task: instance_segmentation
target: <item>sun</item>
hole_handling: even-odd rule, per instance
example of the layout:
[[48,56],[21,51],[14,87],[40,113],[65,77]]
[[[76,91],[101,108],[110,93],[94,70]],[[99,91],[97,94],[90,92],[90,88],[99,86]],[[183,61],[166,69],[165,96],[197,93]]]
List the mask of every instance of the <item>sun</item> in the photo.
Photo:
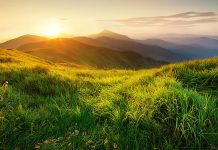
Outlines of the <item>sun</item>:
[[59,35],[60,33],[60,26],[57,22],[53,22],[51,23],[50,23],[47,25],[46,34],[47,35],[51,37],[55,37]]

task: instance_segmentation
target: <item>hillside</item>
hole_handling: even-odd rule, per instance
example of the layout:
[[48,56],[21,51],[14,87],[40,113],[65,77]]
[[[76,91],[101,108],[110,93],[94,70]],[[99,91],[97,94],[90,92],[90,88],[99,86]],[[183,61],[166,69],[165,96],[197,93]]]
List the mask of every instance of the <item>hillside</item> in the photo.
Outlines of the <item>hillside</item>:
[[[168,65],[158,69],[144,70],[137,71],[129,70],[109,70],[79,69],[64,67],[16,50],[6,50],[0,49],[0,86],[0,128],[0,148],[5,149],[116,149],[206,149],[217,149],[218,131],[218,57],[172,65]],[[45,44],[46,43],[42,43],[42,48]]]
[[157,46],[145,45],[140,43],[133,40],[122,40],[108,37],[104,36],[105,37],[99,37],[95,39],[91,39],[86,37],[78,37],[73,39],[83,43],[95,46],[99,46],[117,50],[118,51],[130,51],[135,52],[143,56],[144,57],[148,57],[152,58],[156,60],[161,60],[169,62],[175,62],[180,61],[185,59],[184,57],[172,52],[168,50]]
[[130,51],[125,52],[121,52],[114,50],[106,48],[100,47],[95,47],[70,39],[62,38],[58,38],[60,39],[55,39],[39,42],[26,44],[19,47],[18,49],[24,52],[52,61],[56,63],[71,63],[84,66],[96,68],[130,68],[135,69],[146,68],[157,67],[163,64],[167,64],[165,62],[157,61],[150,58],[145,58],[138,54]]
[[0,43],[0,48],[16,49],[17,48],[24,44],[35,42],[39,42],[41,41],[48,40],[48,38],[34,35],[25,35],[21,36],[17,38],[9,40],[3,43]]

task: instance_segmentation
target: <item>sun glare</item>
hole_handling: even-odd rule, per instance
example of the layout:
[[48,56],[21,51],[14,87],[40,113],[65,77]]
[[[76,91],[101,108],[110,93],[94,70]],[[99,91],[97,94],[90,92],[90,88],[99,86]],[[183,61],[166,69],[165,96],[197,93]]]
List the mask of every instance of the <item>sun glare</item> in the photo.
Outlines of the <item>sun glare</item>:
[[59,35],[60,31],[60,25],[58,23],[54,22],[49,24],[48,23],[46,34],[51,37],[55,37]]

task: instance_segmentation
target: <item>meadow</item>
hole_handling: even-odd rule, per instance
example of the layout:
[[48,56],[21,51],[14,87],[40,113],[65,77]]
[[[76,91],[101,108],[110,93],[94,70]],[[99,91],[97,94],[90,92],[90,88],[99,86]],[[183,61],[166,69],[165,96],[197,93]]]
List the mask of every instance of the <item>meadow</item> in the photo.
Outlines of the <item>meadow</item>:
[[68,67],[57,64],[14,50],[10,50],[0,49],[0,149],[72,149],[173,149],[180,149],[184,148],[193,149],[218,149],[218,57],[201,60],[195,60],[182,63],[167,65],[155,69],[133,70],[126,70],[110,69],[110,70]]

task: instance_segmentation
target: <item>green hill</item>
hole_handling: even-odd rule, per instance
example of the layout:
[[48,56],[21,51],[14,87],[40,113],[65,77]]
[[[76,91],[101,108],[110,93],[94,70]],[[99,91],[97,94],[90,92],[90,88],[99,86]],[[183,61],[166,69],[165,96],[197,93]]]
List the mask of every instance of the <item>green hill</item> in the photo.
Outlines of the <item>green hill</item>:
[[206,149],[217,149],[218,131],[218,57],[209,59],[194,61],[172,65],[168,65],[158,69],[144,70],[135,71],[131,70],[108,70],[80,69],[64,67],[16,50],[6,50],[0,49],[0,148],[5,149],[116,149]]

